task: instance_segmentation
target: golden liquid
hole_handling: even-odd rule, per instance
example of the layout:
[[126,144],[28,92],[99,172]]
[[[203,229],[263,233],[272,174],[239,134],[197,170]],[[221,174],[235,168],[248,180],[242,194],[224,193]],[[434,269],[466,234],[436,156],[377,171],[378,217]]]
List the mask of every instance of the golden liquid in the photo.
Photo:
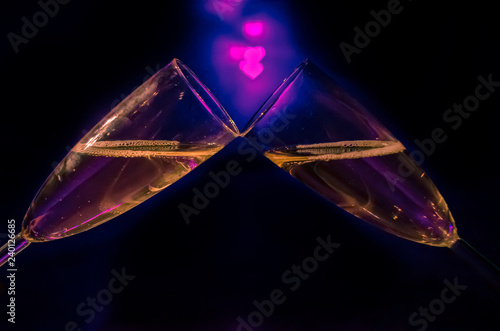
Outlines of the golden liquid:
[[361,140],[307,145],[300,145],[267,152],[266,156],[289,173],[326,198],[352,214],[395,235],[417,242],[437,246],[451,246],[458,238],[453,218],[445,201],[431,180],[412,159],[400,142],[394,141]]
[[101,141],[90,144],[77,144],[48,178],[33,201],[25,217],[23,228],[26,238],[31,241],[44,241],[57,239],[85,231],[109,220],[129,210],[172,184],[221,149],[222,146],[209,144],[191,145],[181,144],[175,141],[153,140],[128,140],[124,141]]

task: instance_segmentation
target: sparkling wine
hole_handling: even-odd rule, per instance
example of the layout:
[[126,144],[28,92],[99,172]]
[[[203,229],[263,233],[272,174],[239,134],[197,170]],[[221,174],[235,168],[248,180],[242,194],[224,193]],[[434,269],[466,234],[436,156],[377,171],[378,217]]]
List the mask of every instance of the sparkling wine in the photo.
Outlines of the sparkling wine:
[[175,141],[155,140],[125,140],[123,141],[99,141],[92,144],[77,144],[47,179],[28,209],[23,226],[24,237],[32,242],[40,242],[62,238],[87,230],[123,213],[156,194],[189,172],[223,147],[211,144],[187,145]]
[[451,247],[458,238],[453,218],[445,201],[431,180],[411,158],[402,144],[397,141],[360,140],[308,145],[300,145],[268,151],[265,155],[289,173],[326,198],[352,214],[393,234],[414,241],[430,245]]

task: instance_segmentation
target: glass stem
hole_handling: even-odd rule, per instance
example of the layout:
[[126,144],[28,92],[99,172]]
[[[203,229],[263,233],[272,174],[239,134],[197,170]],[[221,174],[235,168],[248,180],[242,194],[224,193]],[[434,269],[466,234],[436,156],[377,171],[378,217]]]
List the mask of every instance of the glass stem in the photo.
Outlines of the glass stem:
[[482,275],[484,279],[488,281],[496,290],[500,290],[500,268],[484,256],[479,252],[472,246],[461,238],[450,247],[452,251],[478,272],[478,273]]
[[13,257],[28,246],[31,243],[23,237],[21,232],[19,232],[14,239],[9,239],[7,243],[0,248],[0,267],[4,265],[8,261],[10,257]]

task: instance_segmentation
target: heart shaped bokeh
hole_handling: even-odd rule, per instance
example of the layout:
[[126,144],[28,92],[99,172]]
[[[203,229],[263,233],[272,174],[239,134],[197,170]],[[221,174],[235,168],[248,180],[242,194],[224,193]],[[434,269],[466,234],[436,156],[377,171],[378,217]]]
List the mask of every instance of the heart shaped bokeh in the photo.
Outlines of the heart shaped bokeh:
[[249,47],[245,48],[243,55],[243,60],[239,62],[239,67],[246,75],[252,79],[254,79],[260,75],[263,70],[263,66],[260,62],[265,55],[265,49],[259,45],[258,47]]

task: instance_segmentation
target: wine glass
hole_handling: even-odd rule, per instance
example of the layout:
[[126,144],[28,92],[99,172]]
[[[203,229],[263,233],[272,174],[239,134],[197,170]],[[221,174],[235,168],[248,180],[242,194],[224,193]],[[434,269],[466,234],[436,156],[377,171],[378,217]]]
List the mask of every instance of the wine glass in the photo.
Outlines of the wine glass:
[[364,107],[310,61],[306,60],[280,86],[253,117],[242,134],[276,164],[325,198],[357,217],[394,235],[416,242],[439,247],[448,247],[475,264],[476,268],[492,282],[498,282],[499,269],[458,236],[454,220],[444,199],[430,178],[411,157],[402,144]]
[[224,109],[194,73],[178,59],[174,59],[170,64],[160,70],[113,109],[80,140],[47,178],[32,202],[23,220],[21,233],[0,249],[0,266],[31,243],[49,241],[74,235],[97,226],[125,212],[161,191],[185,175],[214,154],[240,134],[237,127]]

